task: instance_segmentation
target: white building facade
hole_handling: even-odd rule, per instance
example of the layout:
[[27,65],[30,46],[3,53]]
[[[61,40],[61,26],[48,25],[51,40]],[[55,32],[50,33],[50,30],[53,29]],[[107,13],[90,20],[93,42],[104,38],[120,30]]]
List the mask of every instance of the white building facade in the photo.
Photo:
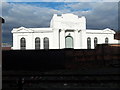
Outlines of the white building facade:
[[62,49],[66,48],[81,49],[94,49],[96,46],[96,44],[110,43],[118,43],[118,41],[114,39],[114,37],[115,31],[112,30],[108,28],[101,30],[94,30],[86,29],[86,19],[84,16],[80,17],[76,16],[78,15],[70,14],[63,14],[60,16],[59,16],[56,14],[54,14],[51,20],[50,24],[50,28],[27,28],[23,27],[17,28],[13,28],[12,32],[13,34],[13,45],[12,49],[48,49]]

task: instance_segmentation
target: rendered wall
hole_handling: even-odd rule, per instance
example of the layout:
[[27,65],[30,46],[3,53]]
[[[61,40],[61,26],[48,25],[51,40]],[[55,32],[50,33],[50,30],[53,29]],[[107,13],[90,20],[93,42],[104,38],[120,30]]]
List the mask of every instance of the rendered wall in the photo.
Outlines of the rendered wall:
[[103,30],[90,30],[86,29],[86,18],[82,16],[83,17],[78,17],[77,15],[71,14],[63,14],[60,16],[59,16],[56,14],[54,14],[53,18],[51,20],[50,24],[50,28],[26,28],[22,27],[15,29],[12,30],[13,36],[13,49],[20,49],[20,40],[23,36],[26,40],[26,49],[35,49],[35,38],[38,37],[40,38],[40,49],[44,49],[44,39],[45,37],[49,38],[49,49],[61,49],[66,48],[66,39],[64,39],[68,36],[71,36],[73,39],[73,49],[87,49],[87,38],[90,37],[91,39],[91,49],[94,49],[94,38],[97,37],[98,39],[98,44],[102,44],[105,43],[105,38],[107,37],[109,39],[109,43],[118,43],[118,41],[116,40],[114,40],[114,36],[115,32],[112,30],[108,28],[107,28]]

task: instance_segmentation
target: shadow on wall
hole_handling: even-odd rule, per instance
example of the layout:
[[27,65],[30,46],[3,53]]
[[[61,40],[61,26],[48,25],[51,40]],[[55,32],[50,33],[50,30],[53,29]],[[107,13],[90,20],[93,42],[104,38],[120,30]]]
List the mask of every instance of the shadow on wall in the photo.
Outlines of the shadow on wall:
[[75,50],[77,49],[72,49],[48,50],[3,50],[2,53],[3,70],[36,70],[43,71],[48,70],[65,69],[76,69],[81,68],[98,67],[110,67],[115,65],[119,66],[120,64],[120,55],[119,50],[120,52],[120,47],[115,47],[109,46],[105,44],[103,45],[99,45],[95,48],[97,49],[81,49]]

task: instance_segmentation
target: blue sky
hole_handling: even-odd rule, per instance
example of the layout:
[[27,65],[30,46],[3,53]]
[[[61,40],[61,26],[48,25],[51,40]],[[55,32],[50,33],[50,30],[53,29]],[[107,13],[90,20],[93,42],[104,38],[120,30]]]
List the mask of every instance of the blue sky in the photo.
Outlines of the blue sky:
[[25,0],[27,1],[23,0],[2,0],[4,3],[4,1],[7,2],[118,2],[120,0]]
[[118,3],[116,2],[8,2],[3,2],[2,5],[2,16],[5,20],[6,22],[7,23],[3,24],[2,30],[3,29],[2,33],[3,37],[3,42],[12,44],[12,36],[11,31],[13,28],[17,28],[22,26],[30,28],[28,27],[49,27],[50,21],[53,15],[54,14],[58,14],[60,15],[64,13],[72,13],[79,16],[85,16],[87,19],[87,28],[90,29],[103,29],[107,28],[107,27],[112,29],[117,30],[118,26],[118,22],[117,24],[118,18]]
[[[86,7],[79,9],[81,8],[77,9],[73,8],[69,5],[77,4],[79,2],[66,2],[68,3],[62,2],[8,2],[11,4],[15,3],[14,4],[28,5],[34,6],[37,7],[45,7],[57,10],[65,9],[69,9],[71,11],[69,12],[78,11],[88,11],[92,9],[90,7]],[[81,3],[85,3],[87,2],[83,2]],[[68,7],[63,7],[66,6]]]

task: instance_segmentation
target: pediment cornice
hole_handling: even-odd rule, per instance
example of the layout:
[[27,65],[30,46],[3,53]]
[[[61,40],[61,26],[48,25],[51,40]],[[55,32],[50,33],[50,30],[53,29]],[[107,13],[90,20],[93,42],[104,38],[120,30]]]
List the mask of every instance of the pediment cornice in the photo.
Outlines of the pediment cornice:
[[103,33],[115,33],[115,31],[108,28],[107,28],[103,30]]
[[13,34],[13,32],[20,33],[18,32],[22,33],[20,32],[26,33],[30,32],[28,33],[33,32],[33,30],[28,28],[22,27],[18,28],[14,28],[12,31]]

